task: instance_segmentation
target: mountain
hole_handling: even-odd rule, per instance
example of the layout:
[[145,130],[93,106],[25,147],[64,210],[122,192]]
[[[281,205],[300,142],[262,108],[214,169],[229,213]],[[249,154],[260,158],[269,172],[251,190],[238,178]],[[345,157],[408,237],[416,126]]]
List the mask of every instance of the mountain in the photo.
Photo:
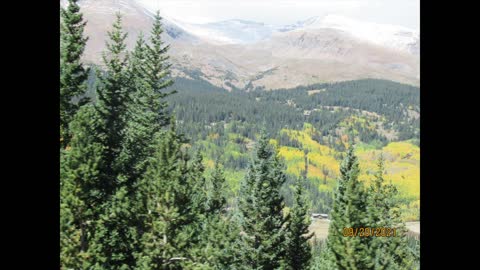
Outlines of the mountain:
[[331,14],[322,18],[318,16],[292,24],[279,26],[237,19],[211,23],[201,24],[192,24],[177,22],[184,30],[198,36],[205,38],[213,43],[230,44],[245,44],[259,42],[270,38],[275,34],[284,32],[328,29],[332,29],[344,32],[351,35],[360,40],[374,44],[419,55],[419,34],[417,31],[400,26],[364,22],[338,15]]
[[[272,78],[257,82],[259,85],[273,83],[272,88],[276,88],[283,84],[290,84],[288,80],[292,78],[310,83],[318,81],[342,81],[369,77],[387,79],[415,84],[418,78],[419,68],[419,57],[402,50],[398,50],[385,46],[381,46],[369,41],[357,38],[350,33],[329,28],[320,28],[316,29],[306,29],[290,31],[274,35],[267,41],[256,44],[255,47],[271,52],[272,57],[277,63],[276,76],[269,76]],[[298,83],[294,82],[291,87]],[[275,78],[286,78],[279,80]]]
[[[172,74],[177,77],[200,79],[228,90],[236,88],[248,91],[257,88],[272,89],[287,88],[316,83],[351,80],[365,78],[386,79],[415,85],[419,85],[419,44],[418,33],[403,27],[362,22],[335,15],[330,15],[322,18],[314,17],[290,25],[278,26],[238,19],[204,24],[185,23],[177,18],[164,16],[165,42],[171,45]],[[84,58],[87,63],[101,64],[101,53],[105,46],[106,34],[114,20],[116,11],[122,13],[124,29],[128,32],[127,47],[132,48],[139,33],[144,32],[147,37],[152,23],[153,13],[134,0],[81,0],[79,3],[85,18],[88,22],[85,31],[89,39]]]
[[318,16],[306,21],[302,28],[305,29],[309,29],[330,28],[346,32],[354,36],[359,39],[390,48],[409,52],[418,55],[419,53],[419,33],[411,29],[405,27],[385,24],[380,24],[360,21],[337,15],[329,15],[320,20]]
[[203,24],[199,24],[179,23],[183,29],[195,35],[206,39],[213,43],[220,44],[244,44],[257,42],[268,38],[277,30],[274,26],[262,23],[255,22],[237,19],[229,20]]

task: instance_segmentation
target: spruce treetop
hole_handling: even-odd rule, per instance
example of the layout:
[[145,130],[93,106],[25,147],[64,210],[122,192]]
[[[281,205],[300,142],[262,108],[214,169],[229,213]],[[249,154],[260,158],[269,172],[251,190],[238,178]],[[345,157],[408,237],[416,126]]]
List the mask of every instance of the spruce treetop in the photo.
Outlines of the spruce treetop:
[[68,7],[60,9],[60,32],[60,101],[60,126],[61,148],[68,146],[71,136],[69,129],[69,124],[80,107],[88,102],[88,98],[84,97],[77,101],[72,100],[75,98],[79,98],[86,92],[86,82],[88,75],[88,69],[86,69],[81,61],[81,57],[84,51],[88,37],[84,37],[84,29],[87,22],[83,20],[83,16],[78,5],[75,1],[70,0]]

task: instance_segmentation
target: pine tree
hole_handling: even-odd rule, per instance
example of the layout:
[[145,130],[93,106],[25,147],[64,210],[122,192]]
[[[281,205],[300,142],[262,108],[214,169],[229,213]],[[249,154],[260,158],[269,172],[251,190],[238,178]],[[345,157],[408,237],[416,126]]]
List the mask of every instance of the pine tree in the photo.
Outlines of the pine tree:
[[99,209],[102,202],[101,198],[102,194],[100,172],[103,147],[98,141],[95,132],[99,127],[100,123],[98,116],[92,106],[88,105],[82,107],[74,117],[73,121],[69,124],[73,136],[69,147],[61,152],[60,183],[60,211],[61,263],[63,268],[84,269],[88,268],[89,262],[88,258],[89,241],[94,233],[94,221],[99,214]]
[[127,34],[123,32],[121,24],[122,20],[121,15],[117,13],[116,21],[114,22],[112,31],[108,32],[109,40],[106,44],[108,50],[103,55],[103,61],[106,68],[105,74],[99,74],[100,80],[100,84],[97,90],[98,96],[98,101],[96,105],[97,111],[103,122],[101,129],[96,132],[101,140],[105,148],[104,154],[102,158],[104,167],[102,168],[103,190],[107,196],[114,194],[120,182],[124,182],[126,179],[120,176],[121,170],[124,165],[118,158],[122,150],[124,139],[124,133],[126,125],[126,113],[129,102],[129,85],[130,81],[127,71],[127,58],[125,41]]
[[81,203],[71,194],[71,187],[65,187],[65,183],[61,193],[66,193],[69,195],[62,195],[60,207],[60,261],[61,269],[82,269],[85,258],[82,248],[82,231],[76,224],[75,216],[73,212],[75,208],[79,208]]
[[153,155],[154,138],[159,131],[164,127],[168,125],[170,117],[166,110],[168,105],[164,99],[168,94],[163,92],[164,88],[172,85],[173,81],[168,78],[170,73],[167,54],[169,47],[164,44],[161,35],[163,33],[160,14],[157,12],[152,28],[150,40],[150,44],[147,45],[142,32],[138,37],[135,47],[129,58],[129,62],[128,73],[131,80],[129,94],[130,102],[127,110],[125,139],[122,152],[119,159],[123,165],[122,171],[127,172],[126,178],[131,179],[137,179],[145,170],[146,158]]
[[81,57],[85,49],[88,38],[84,36],[84,28],[86,24],[76,0],[69,0],[66,8],[60,8],[61,25],[60,29],[61,33],[60,38],[60,125],[61,147],[65,148],[69,143],[71,136],[69,129],[69,124],[81,105],[85,104],[88,101],[85,97],[75,103],[73,99],[78,98],[86,92],[86,82],[88,75],[88,70],[85,69],[81,61]]
[[192,259],[192,263],[185,265],[190,269],[233,269],[235,261],[235,241],[238,237],[239,231],[238,225],[231,214],[226,212],[226,193],[225,178],[222,167],[217,160],[214,170],[206,182],[206,196],[204,214],[197,224],[198,234],[196,239],[197,241],[196,245],[191,248],[189,254]]
[[281,186],[285,183],[286,179],[283,169],[283,165],[277,155],[276,151],[270,148],[266,135],[263,133],[256,149],[255,157],[250,164],[246,175],[241,184],[239,203],[239,208],[241,215],[241,227],[242,233],[240,239],[240,266],[243,269],[276,269],[281,266],[285,251],[285,224],[287,220],[283,215],[284,202],[280,192]]
[[96,212],[99,212],[95,221],[95,234],[91,238],[89,250],[94,269],[133,269],[136,263],[134,254],[139,252],[139,230],[142,226],[139,222],[139,203],[134,199],[136,195],[135,183],[129,176],[131,175],[124,154],[126,135],[125,131],[128,123],[127,111],[131,102],[130,95],[132,81],[128,72],[128,55],[126,51],[125,39],[128,35],[123,32],[121,24],[121,15],[117,13],[117,18],[113,25],[113,30],[108,33],[107,50],[103,55],[103,61],[106,68],[105,73],[99,74],[100,82],[98,89],[98,101],[95,105],[96,111],[101,120],[101,124],[94,132],[103,148],[99,170],[99,176],[101,180],[97,189],[99,194]]
[[146,49],[146,59],[145,64],[146,74],[146,81],[157,96],[156,100],[160,101],[158,104],[158,108],[155,108],[158,116],[158,120],[163,127],[169,123],[169,114],[166,112],[167,104],[164,99],[168,95],[174,93],[165,93],[163,90],[167,87],[173,85],[173,80],[169,78],[171,65],[167,61],[169,58],[167,54],[170,46],[165,44],[161,36],[163,32],[162,19],[158,10],[154,18],[154,22],[150,37],[150,43]]
[[[119,187],[112,197],[106,197],[103,187],[103,176],[101,172],[103,168],[103,156],[104,146],[96,135],[102,124],[97,112],[92,106],[85,106],[80,109],[71,125],[73,135],[70,148],[64,151],[64,156],[61,161],[61,238],[64,239],[62,248],[65,267],[72,267],[76,269],[86,269],[92,267],[96,269],[126,269],[135,263],[132,255],[137,245],[135,214],[136,210],[135,203],[131,201],[126,186]],[[75,266],[69,263],[71,257],[75,259]]]
[[142,238],[143,248],[138,256],[137,269],[181,269],[181,265],[187,260],[186,252],[192,232],[188,226],[194,222],[195,214],[191,210],[192,187],[189,180],[190,173],[188,163],[189,158],[182,147],[183,137],[178,135],[172,119],[171,128],[159,142],[158,150],[154,158],[150,159],[146,173],[140,185],[141,192],[144,196],[143,200],[145,211],[145,231]]
[[[197,256],[197,249],[201,249],[204,245],[202,237],[206,232],[206,227],[210,220],[211,216],[207,215],[206,209],[207,197],[207,193],[206,178],[204,177],[205,167],[203,163],[203,157],[198,149],[189,167],[188,183],[191,188],[190,213],[192,222],[186,226],[186,230],[192,235],[189,238],[189,243],[191,247],[188,251],[190,259],[191,266],[200,267],[198,264],[203,260]],[[206,263],[201,263],[202,267],[206,267]]]
[[[146,79],[147,73],[145,65],[147,60],[147,46],[143,32],[139,32],[135,46],[133,50],[130,54],[129,61],[129,70],[131,77],[132,75],[133,85]],[[134,87],[139,87],[135,85]]]
[[314,257],[312,261],[311,270],[337,270],[338,268],[335,263],[335,259],[333,254],[328,244],[328,241],[320,241],[315,238],[314,238],[313,242],[314,248]]
[[414,252],[409,247],[406,235],[407,230],[400,214],[397,201],[398,195],[398,191],[392,183],[385,183],[383,173],[385,169],[383,156],[380,156],[378,163],[378,168],[375,174],[375,178],[368,190],[368,202],[367,209],[370,226],[374,228],[395,228],[397,236],[391,237],[371,237],[368,242],[369,252],[369,257],[373,259],[371,263],[371,269],[379,270],[388,269],[414,269]]
[[207,199],[207,193],[206,178],[204,177],[205,167],[203,164],[203,158],[200,152],[201,151],[197,151],[192,161],[191,166],[190,173],[191,171],[190,179],[191,183],[190,183],[193,189],[192,196],[192,212],[198,215],[200,219],[204,219],[206,217]]
[[122,148],[118,158],[123,167],[120,169],[131,184],[145,172],[147,158],[152,156],[155,150],[155,138],[161,130],[161,126],[158,120],[158,113],[160,100],[151,87],[146,81],[146,73],[145,68],[147,48],[142,34],[140,33],[135,47],[129,58],[128,74],[130,79],[129,100],[126,112],[126,126],[122,143]]
[[[192,210],[193,184],[202,180],[203,169],[195,163],[189,167],[189,157],[182,148],[184,137],[176,133],[173,118],[170,132],[161,131],[169,118],[162,112],[167,106],[162,99],[166,95],[160,91],[173,83],[166,78],[169,66],[165,62],[167,49],[160,40],[161,28],[159,15],[153,28],[152,47],[146,45],[143,36],[139,37],[135,49],[130,56],[126,50],[125,40],[127,36],[121,28],[121,17],[118,13],[112,31],[108,33],[107,50],[103,55],[105,72],[98,75],[100,82],[97,88],[98,102],[94,106],[85,106],[79,110],[70,126],[72,138],[67,148],[62,151],[61,184],[61,266],[79,269],[179,269],[187,258],[189,240],[195,232],[192,228],[198,215]],[[159,150],[154,155],[157,145]]]
[[335,263],[339,269],[368,269],[367,264],[372,261],[372,258],[368,258],[367,247],[364,242],[366,237],[351,237],[343,235],[344,228],[365,228],[368,224],[365,217],[366,209],[366,198],[363,184],[358,180],[359,170],[358,160],[354,153],[354,147],[351,145],[344,160],[343,161],[340,168],[340,176],[334,196],[333,208],[331,212],[331,219],[327,241],[330,249],[335,259]]
[[190,265],[194,269],[237,269],[238,265],[236,258],[238,247],[236,241],[239,236],[240,230],[236,221],[231,215],[220,215],[216,214],[211,216],[202,223],[202,227],[201,233],[199,236],[199,244],[190,248],[189,256],[192,258],[191,263],[186,265],[188,270]]
[[226,184],[226,180],[225,178],[223,169],[218,159],[216,160],[213,172],[207,183],[207,194],[206,209],[206,213],[211,215],[212,214],[222,213],[225,209],[227,203],[226,194],[228,192]]
[[134,255],[139,251],[139,240],[136,220],[135,217],[137,209],[136,202],[132,200],[126,186],[119,187],[111,198],[102,206],[103,212],[95,223],[95,234],[92,240],[89,248],[89,252],[92,256],[93,269],[97,270],[110,269],[126,270],[135,269],[136,259]]
[[[389,187],[385,186],[383,177],[384,165],[384,160],[382,155],[378,161],[378,169],[375,174],[375,178],[374,180],[367,190],[368,192],[368,197],[367,214],[369,219],[368,222],[372,228],[387,228],[391,225],[390,218],[389,201],[393,200],[389,196],[394,195],[389,193]],[[368,239],[369,257],[372,259],[369,265],[370,269],[387,269],[392,266],[393,259],[388,252],[387,244],[388,240],[387,237],[373,237]]]
[[308,205],[304,193],[304,183],[306,180],[306,173],[304,178],[297,178],[294,193],[294,203],[290,212],[290,219],[288,225],[286,240],[286,255],[285,257],[286,269],[298,270],[309,269],[311,256],[311,247],[308,241],[313,237],[313,233],[309,233],[310,217],[308,213]]

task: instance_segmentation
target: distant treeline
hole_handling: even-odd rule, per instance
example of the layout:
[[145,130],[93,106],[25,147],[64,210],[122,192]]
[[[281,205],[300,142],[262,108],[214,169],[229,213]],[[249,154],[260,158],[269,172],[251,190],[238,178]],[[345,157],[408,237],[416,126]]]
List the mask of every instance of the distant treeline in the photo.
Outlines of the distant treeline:
[[[184,121],[183,127],[186,133],[192,136],[205,136],[205,126],[212,123],[237,121],[242,126],[240,130],[245,137],[253,138],[253,134],[258,133],[258,127],[266,128],[269,133],[279,135],[281,128],[302,129],[304,121],[310,123],[324,136],[335,136],[334,129],[342,120],[357,112],[350,110],[339,110],[334,113],[322,106],[337,106],[372,112],[385,117],[384,124],[386,129],[392,129],[398,132],[398,140],[419,139],[419,119],[408,117],[407,110],[419,112],[420,88],[390,81],[370,79],[296,87],[292,89],[282,89],[270,91],[254,91],[250,92],[236,91],[228,92],[205,81],[176,78],[174,87],[179,93],[170,97],[171,109],[175,111],[178,120]],[[357,130],[361,141],[368,142],[375,140],[385,143],[387,139],[379,132],[368,130]],[[310,95],[310,90],[324,90]],[[304,111],[311,112],[307,116]]]

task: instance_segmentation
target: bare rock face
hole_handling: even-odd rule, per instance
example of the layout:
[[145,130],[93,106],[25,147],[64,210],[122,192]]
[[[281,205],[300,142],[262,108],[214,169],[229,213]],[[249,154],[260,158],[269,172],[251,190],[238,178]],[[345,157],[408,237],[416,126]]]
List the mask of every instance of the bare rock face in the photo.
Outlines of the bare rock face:
[[[173,75],[190,78],[194,75],[215,85],[229,90],[235,87],[248,91],[257,87],[267,89],[287,88],[315,83],[370,78],[386,79],[415,85],[419,85],[419,41],[412,32],[386,29],[392,41],[386,45],[384,40],[377,42],[368,38],[361,38],[350,29],[349,22],[341,24],[334,24],[341,19],[321,21],[316,17],[288,26],[278,27],[238,20],[200,25],[188,25],[171,18],[164,18],[164,41],[169,44]],[[143,32],[147,39],[153,22],[153,13],[133,0],[84,0],[79,2],[87,24],[85,31],[89,39],[84,57],[84,62],[101,64],[101,54],[104,49],[107,35],[115,19],[115,13],[120,12],[123,16],[124,31],[128,32],[127,48],[132,49],[139,33]],[[203,34],[211,30],[212,35],[200,35],[196,32],[199,28]],[[222,39],[230,42],[219,43]],[[226,38],[217,37],[224,34]],[[61,5],[65,5],[65,1],[61,1]]]

